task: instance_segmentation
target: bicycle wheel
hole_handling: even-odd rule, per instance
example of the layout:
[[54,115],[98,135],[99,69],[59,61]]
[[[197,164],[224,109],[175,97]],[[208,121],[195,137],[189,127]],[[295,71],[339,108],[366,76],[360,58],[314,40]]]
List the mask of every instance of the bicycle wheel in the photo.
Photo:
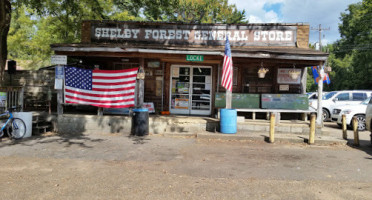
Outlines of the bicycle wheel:
[[23,138],[26,132],[26,126],[23,120],[18,118],[13,118],[11,122],[9,127],[8,128],[8,133],[11,137],[15,139],[19,139]]

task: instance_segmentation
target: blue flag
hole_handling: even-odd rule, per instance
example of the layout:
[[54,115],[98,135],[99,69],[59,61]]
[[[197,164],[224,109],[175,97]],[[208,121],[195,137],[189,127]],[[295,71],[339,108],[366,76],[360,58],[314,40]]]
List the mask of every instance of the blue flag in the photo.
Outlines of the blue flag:
[[[314,66],[310,67],[312,68],[313,77],[314,77],[315,84],[319,84],[318,83],[320,77],[319,75],[318,66]],[[329,83],[331,82],[328,74],[326,73],[324,73],[323,83],[331,84]]]

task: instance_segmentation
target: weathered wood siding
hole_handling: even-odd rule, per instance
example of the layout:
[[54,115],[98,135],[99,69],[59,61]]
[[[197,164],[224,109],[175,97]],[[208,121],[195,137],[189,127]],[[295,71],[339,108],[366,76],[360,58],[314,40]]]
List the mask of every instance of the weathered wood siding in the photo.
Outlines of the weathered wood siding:
[[48,104],[48,91],[51,90],[52,92],[52,108],[56,107],[56,94],[54,88],[54,80],[55,74],[54,70],[38,70],[36,71],[18,71],[11,77],[5,72],[4,80],[1,84],[1,86],[24,86],[24,110],[47,110]]
[[298,25],[297,32],[297,46],[300,48],[309,48],[309,25]]

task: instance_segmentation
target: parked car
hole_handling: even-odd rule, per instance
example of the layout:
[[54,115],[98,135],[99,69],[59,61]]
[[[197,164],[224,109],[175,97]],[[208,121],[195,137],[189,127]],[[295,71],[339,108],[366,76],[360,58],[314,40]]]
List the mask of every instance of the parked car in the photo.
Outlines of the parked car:
[[[342,105],[351,105],[358,104],[365,100],[366,99],[371,96],[372,92],[372,90],[351,90],[347,91],[335,91],[329,92],[323,96],[322,101],[323,120],[328,120],[332,118],[337,121],[336,115],[335,117],[332,116],[333,110],[336,107]],[[309,100],[309,106],[314,109],[317,109],[317,100]]]
[[357,117],[358,125],[358,131],[362,131],[366,129],[366,120],[365,115],[367,106],[371,98],[369,98],[359,104],[351,105],[346,105],[335,107],[333,110],[333,116],[337,116],[337,123],[338,125],[342,125],[342,115],[345,114],[346,118],[346,123],[349,127],[353,127],[352,120],[354,116]]
[[[311,92],[307,93],[309,100],[315,100],[313,99],[317,100],[318,98],[318,92]],[[323,97],[326,93],[327,95],[327,92],[323,92]]]
[[372,145],[372,98],[371,98],[367,106],[366,113],[366,129],[371,132],[370,136],[371,138],[371,143]]

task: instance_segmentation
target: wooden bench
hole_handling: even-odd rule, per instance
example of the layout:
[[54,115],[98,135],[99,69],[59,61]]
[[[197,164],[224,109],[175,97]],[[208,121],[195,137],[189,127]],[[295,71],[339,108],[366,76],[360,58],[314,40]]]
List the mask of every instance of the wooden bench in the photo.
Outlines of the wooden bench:
[[[270,115],[270,113],[276,113],[277,119],[279,123],[280,117],[280,113],[301,113],[302,115],[302,119],[303,121],[307,121],[307,115],[315,112],[312,110],[298,110],[280,109],[242,109],[236,108],[237,112],[251,112],[252,114],[252,120],[256,120],[256,113],[266,113],[266,119],[269,119]],[[220,107],[218,110],[218,118],[220,118]]]

